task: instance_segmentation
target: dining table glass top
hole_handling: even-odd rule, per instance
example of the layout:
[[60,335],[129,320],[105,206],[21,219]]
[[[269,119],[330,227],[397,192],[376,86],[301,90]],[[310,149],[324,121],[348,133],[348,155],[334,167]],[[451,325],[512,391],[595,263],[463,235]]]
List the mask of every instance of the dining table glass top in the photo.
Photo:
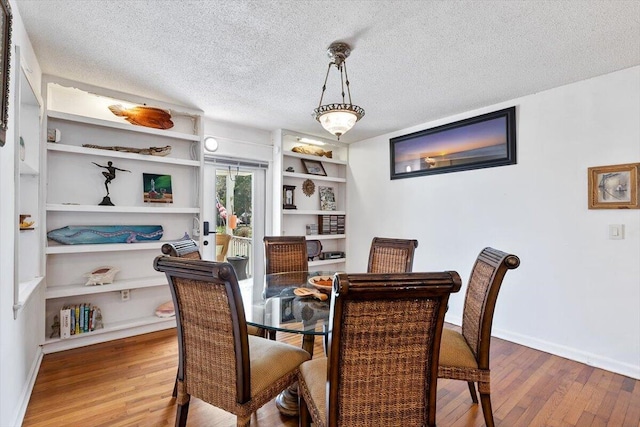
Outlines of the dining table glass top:
[[[239,281],[247,324],[270,330],[310,335],[322,335],[326,334],[330,308],[330,287],[322,287],[322,282],[315,286],[309,280],[316,281],[321,277],[332,278],[335,271],[315,271],[313,272],[292,272],[271,274]],[[329,297],[323,301],[314,296],[298,296],[293,292],[297,288],[302,288],[310,290],[320,290]]]

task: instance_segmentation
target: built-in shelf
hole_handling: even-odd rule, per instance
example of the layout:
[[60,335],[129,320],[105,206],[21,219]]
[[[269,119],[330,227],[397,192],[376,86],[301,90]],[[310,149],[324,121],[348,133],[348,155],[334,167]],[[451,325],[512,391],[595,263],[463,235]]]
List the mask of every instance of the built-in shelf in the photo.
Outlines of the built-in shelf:
[[309,210],[287,209],[283,209],[283,214],[286,215],[344,215],[347,213],[344,211],[337,211],[315,210]]
[[311,160],[329,163],[337,164],[346,166],[347,162],[342,160],[312,155],[303,154],[299,153],[291,152],[283,152],[284,156]]
[[283,176],[286,177],[302,179],[309,179],[313,180],[322,181],[335,182],[342,183],[346,182],[346,178],[333,177],[327,176],[318,175],[306,174],[291,172],[283,172]]
[[338,239],[342,239],[346,238],[346,234],[342,234],[322,235],[317,234],[315,235],[307,235],[305,236],[307,240],[325,240]]
[[49,110],[47,113],[48,119],[56,119],[102,127],[124,130],[128,132],[135,132],[154,135],[171,138],[195,141],[200,141],[200,135],[189,134],[167,130],[151,128],[143,126],[136,126],[125,122],[123,123],[112,121],[83,116],[67,113]]
[[16,313],[21,310],[28,300],[38,287],[43,281],[44,277],[39,276],[25,281],[21,281],[19,284],[19,290],[18,301],[14,304],[13,308]]
[[324,266],[324,265],[337,264],[346,262],[346,258],[338,258],[336,259],[309,261],[308,263],[309,267]]
[[111,206],[89,205],[61,204],[47,204],[46,209],[48,211],[71,212],[86,212],[109,213],[148,213],[171,214],[197,214],[200,210],[196,207],[186,207],[148,206]]
[[52,151],[56,151],[84,155],[88,155],[136,160],[141,161],[171,164],[196,167],[200,166],[200,160],[195,160],[183,159],[164,156],[143,155],[141,154],[110,150],[97,149],[65,144],[55,143],[47,143],[47,150]]
[[160,286],[167,286],[168,283],[165,275],[158,275],[155,277],[141,278],[135,279],[117,280],[110,284],[90,286],[81,285],[48,286],[45,295],[46,299],[51,299],[67,297],[78,295],[86,295],[131,289],[136,289]]
[[165,242],[166,241],[151,241],[153,242],[129,243],[101,244],[88,244],[66,245],[56,245],[51,243],[46,249],[46,254],[61,254],[84,253],[106,252],[121,251],[156,250],[160,249]]
[[102,334],[143,326],[157,324],[165,324],[166,328],[175,327],[175,317],[167,318],[161,318],[154,316],[149,316],[145,317],[122,321],[105,323],[103,328],[92,331],[70,336],[71,337],[63,339],[59,338],[49,338],[45,340],[45,345],[51,344],[63,341],[80,339]]

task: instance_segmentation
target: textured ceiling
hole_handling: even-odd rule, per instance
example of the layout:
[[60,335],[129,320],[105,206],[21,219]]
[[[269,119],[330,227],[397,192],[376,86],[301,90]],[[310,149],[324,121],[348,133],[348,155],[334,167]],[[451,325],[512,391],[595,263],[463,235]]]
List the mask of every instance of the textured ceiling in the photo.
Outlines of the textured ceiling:
[[[352,44],[353,52],[347,61],[353,103],[365,108],[366,116],[341,139],[349,143],[413,125],[640,64],[640,1],[276,1],[100,0],[15,0],[44,73],[200,109],[211,119],[266,129],[284,128],[322,136],[329,136],[310,115],[317,106],[328,62],[325,50],[331,42],[341,40]],[[325,101],[337,101],[338,86],[328,86]]]

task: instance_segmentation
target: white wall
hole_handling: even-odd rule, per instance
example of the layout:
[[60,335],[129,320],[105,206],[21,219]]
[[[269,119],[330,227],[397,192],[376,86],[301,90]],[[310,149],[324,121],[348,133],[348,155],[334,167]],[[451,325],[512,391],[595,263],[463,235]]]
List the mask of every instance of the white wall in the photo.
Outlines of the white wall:
[[14,77],[15,65],[15,44],[20,46],[23,60],[31,71],[38,86],[41,78],[40,68],[14,1],[10,1],[13,17],[12,46],[9,116],[9,126],[6,145],[0,149],[0,203],[0,278],[0,425],[5,426],[20,425],[22,420],[41,358],[40,343],[44,333],[43,312],[44,314],[42,289],[35,292],[19,314],[17,320],[13,319],[13,294],[14,236],[16,224],[14,222],[14,185],[8,185],[14,182],[14,150],[15,126],[13,122],[15,115],[15,106],[13,100],[14,86],[19,83]]
[[[371,238],[378,236],[419,239],[413,271],[457,270],[466,281],[473,262],[481,249],[489,245],[521,257],[521,267],[507,273],[496,308],[493,330],[495,336],[640,379],[640,210],[587,210],[587,167],[640,162],[640,66],[628,69],[413,127],[351,145],[348,196],[348,271],[364,271]],[[512,106],[517,106],[517,165],[396,180],[389,180],[389,138]],[[452,295],[447,320],[460,325],[465,287],[457,294]],[[625,224],[625,240],[608,240],[608,224]]]

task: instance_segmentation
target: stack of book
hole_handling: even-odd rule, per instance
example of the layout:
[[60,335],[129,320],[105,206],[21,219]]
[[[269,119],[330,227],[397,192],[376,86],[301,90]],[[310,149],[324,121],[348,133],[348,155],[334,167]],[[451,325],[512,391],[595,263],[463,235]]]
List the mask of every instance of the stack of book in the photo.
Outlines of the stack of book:
[[93,331],[103,327],[101,313],[99,308],[87,303],[73,305],[63,307],[60,312],[60,337],[64,339],[76,335]]
[[345,234],[345,215],[318,215],[318,228],[319,234],[323,235],[330,234]]

